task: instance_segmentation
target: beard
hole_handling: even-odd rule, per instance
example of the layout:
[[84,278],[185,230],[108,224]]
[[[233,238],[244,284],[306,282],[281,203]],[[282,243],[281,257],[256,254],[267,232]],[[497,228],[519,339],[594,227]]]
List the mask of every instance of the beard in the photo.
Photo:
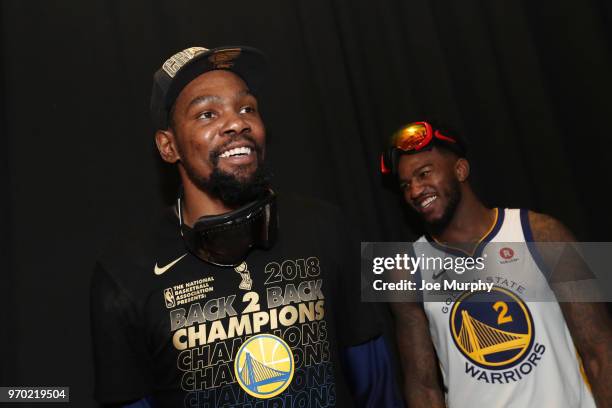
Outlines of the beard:
[[444,193],[448,198],[448,203],[443,212],[442,216],[438,219],[428,223],[428,226],[432,234],[437,235],[443,232],[447,228],[454,216],[462,196],[460,182],[453,177],[448,188]]
[[225,172],[219,168],[219,153],[223,151],[225,146],[222,146],[210,152],[209,159],[213,169],[208,178],[202,177],[187,161],[182,163],[189,179],[201,190],[219,199],[227,206],[231,208],[237,208],[262,198],[266,194],[270,187],[270,181],[272,177],[272,172],[268,165],[263,161],[263,150],[250,136],[246,135],[242,138],[249,140],[252,144],[253,152],[250,154],[256,154],[257,160],[257,167],[252,173],[248,173],[248,166],[237,166],[236,171],[232,173]]

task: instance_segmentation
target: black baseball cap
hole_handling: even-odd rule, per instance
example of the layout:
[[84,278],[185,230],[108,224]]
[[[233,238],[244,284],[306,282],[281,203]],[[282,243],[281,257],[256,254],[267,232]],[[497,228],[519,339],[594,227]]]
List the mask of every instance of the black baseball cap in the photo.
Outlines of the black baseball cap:
[[182,89],[194,79],[203,73],[214,70],[229,70],[240,76],[245,81],[251,93],[255,94],[263,81],[267,68],[267,62],[263,53],[256,48],[245,46],[224,46],[211,49],[200,47],[191,47],[178,52],[170,57],[154,75],[150,107],[153,123],[156,129],[167,129],[169,122],[169,113],[175,101]]

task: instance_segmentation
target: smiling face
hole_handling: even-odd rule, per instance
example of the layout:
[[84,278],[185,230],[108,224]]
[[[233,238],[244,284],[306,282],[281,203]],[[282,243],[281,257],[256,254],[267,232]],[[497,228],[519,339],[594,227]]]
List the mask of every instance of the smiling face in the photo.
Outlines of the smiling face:
[[461,183],[465,181],[469,172],[469,167],[465,159],[460,159],[452,153],[433,148],[432,150],[401,156],[398,165],[398,178],[405,200],[423,219],[428,226],[438,229],[442,229],[447,226],[453,216],[462,196]]
[[202,74],[188,84],[180,93],[171,112],[170,129],[157,131],[156,141],[163,159],[168,162],[177,162],[184,186],[188,180],[199,189],[219,198],[228,205],[235,206],[253,200],[267,185],[267,175],[263,163],[265,152],[265,129],[258,110],[257,100],[249,91],[247,86],[241,78],[232,72],[220,70],[214,70]]

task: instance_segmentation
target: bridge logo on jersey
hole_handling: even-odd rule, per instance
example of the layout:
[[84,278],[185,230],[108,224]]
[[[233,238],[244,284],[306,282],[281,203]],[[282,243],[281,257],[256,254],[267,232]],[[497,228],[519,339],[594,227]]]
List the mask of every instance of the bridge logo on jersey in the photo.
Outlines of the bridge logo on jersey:
[[455,303],[450,314],[450,329],[456,346],[463,355],[472,363],[486,369],[501,370],[510,368],[521,362],[528,354],[533,345],[534,333],[533,321],[527,305],[515,294],[505,289],[494,286],[490,292],[465,292]]
[[241,388],[250,395],[259,398],[265,399],[273,397],[281,393],[288,387],[292,380],[295,368],[293,355],[289,346],[280,338],[271,334],[259,334],[248,339],[240,348],[235,356],[234,369],[236,379]]

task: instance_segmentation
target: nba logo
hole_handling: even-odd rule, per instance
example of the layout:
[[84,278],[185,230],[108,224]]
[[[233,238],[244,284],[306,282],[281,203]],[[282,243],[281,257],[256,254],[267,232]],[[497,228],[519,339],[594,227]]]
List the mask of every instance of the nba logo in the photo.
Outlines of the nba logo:
[[164,290],[164,298],[166,305],[167,308],[172,308],[176,306],[176,304],[174,294],[172,288],[168,288]]

